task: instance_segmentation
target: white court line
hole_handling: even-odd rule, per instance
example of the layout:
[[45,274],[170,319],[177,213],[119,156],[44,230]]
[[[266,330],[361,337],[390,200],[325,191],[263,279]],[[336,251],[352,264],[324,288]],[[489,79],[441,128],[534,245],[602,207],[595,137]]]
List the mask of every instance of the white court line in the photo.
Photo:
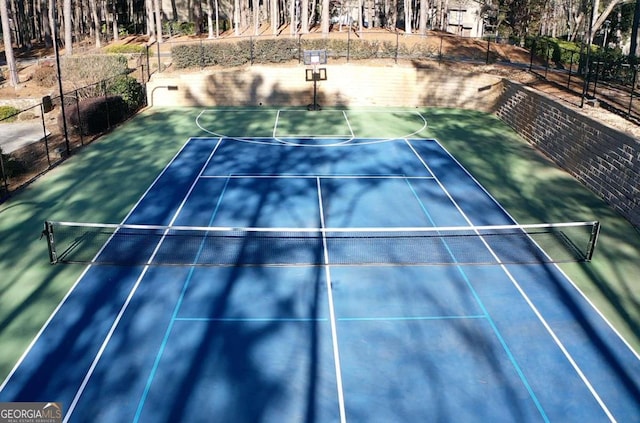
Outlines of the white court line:
[[[557,271],[562,274],[565,278],[592,308],[628,348],[631,353],[640,361],[640,354],[634,350],[628,342],[608,320],[602,313],[575,283],[556,263],[554,265]],[[434,139],[433,141],[437,143],[440,147],[451,159],[455,161],[458,165],[495,204],[514,222],[516,221],[510,214],[480,183],[450,152],[438,141]]]
[[406,176],[393,174],[367,175],[348,174],[316,175],[292,174],[248,174],[238,173],[239,174],[227,175],[203,175],[201,179],[241,179],[245,178],[266,179],[276,179],[280,178],[285,179],[314,179],[318,178],[325,179],[404,179],[436,179],[432,176]]
[[275,140],[276,138],[277,128],[279,121],[280,113],[280,109],[278,109],[274,123],[272,135]]
[[[28,355],[65,302],[66,302],[82,279],[92,266],[88,264],[83,271],[53,311],[34,338],[0,386],[0,393],[5,387],[9,381],[24,361],[27,355]],[[189,143],[189,139],[178,151],[169,162],[161,171],[130,210],[121,222],[122,223],[126,222],[126,221],[148,193],[155,185],[171,165],[179,156]]]
[[[505,264],[499,264],[500,268],[518,291],[533,312],[569,362],[611,422],[615,422],[616,420],[606,405],[581,369],[549,324],[510,271]],[[472,222],[446,189],[436,176],[436,180],[443,191],[468,223],[473,226]],[[424,166],[433,174],[431,170],[411,144],[407,140],[407,143],[417,157],[422,161]],[[500,262],[499,258],[485,241],[485,245],[491,253]],[[459,162],[456,162],[460,167],[464,169]],[[537,400],[532,392],[535,402]],[[525,382],[528,383],[525,378]]]
[[[68,422],[87,385],[115,331],[139,286],[150,267],[148,264],[143,269],[138,277],[125,302],[120,309],[110,329],[83,380],[73,400],[68,409],[63,422]],[[169,225],[170,227],[174,223],[199,180],[199,176],[204,172],[223,140],[219,140],[214,148],[189,189],[175,213]],[[162,238],[155,249],[150,260],[151,262],[162,243]]]
[[355,138],[355,134],[354,133],[351,125],[347,115],[345,110],[344,112],[343,110],[343,115],[348,127],[351,134],[351,138],[353,139]]
[[[259,111],[263,112],[269,110],[261,109],[233,110],[205,110],[201,111],[195,120],[196,126],[204,132],[214,136],[245,143],[280,146],[289,146],[319,148],[342,146],[350,146],[365,145],[389,142],[400,141],[414,136],[426,129],[428,125],[427,119],[418,111],[394,111],[391,113],[401,113],[418,115],[422,122],[422,126],[418,129],[408,134],[401,135],[393,138],[357,138],[353,131],[351,124],[347,116],[347,111],[342,110],[343,115],[349,128],[351,135],[319,136],[305,136],[301,133],[299,137],[313,138],[315,139],[347,137],[346,139],[337,143],[327,144],[317,144],[297,143],[289,141],[285,138],[296,138],[296,136],[276,136],[281,111],[286,112],[303,112],[308,113],[308,110],[286,110],[278,109],[277,111],[271,138],[263,137],[254,137],[232,136],[216,132],[204,127],[200,121],[201,117],[207,112],[220,113],[228,113],[226,112],[240,113],[244,111]],[[384,113],[388,115],[389,111],[364,110],[364,111],[351,110],[350,113],[354,114],[363,113]],[[370,139],[370,142],[363,142],[353,143],[354,139],[359,139],[363,140]],[[336,108],[336,112],[341,111]]]
[[[332,286],[329,261],[328,249],[327,244],[326,235],[324,231],[322,236],[324,255],[324,264],[326,279],[326,285],[332,337],[333,350],[335,369],[340,418],[341,423],[346,423],[346,414],[344,397],[342,379],[338,341],[335,311],[333,300]],[[317,185],[319,208],[321,228],[325,228],[323,204],[320,178],[316,178]]]

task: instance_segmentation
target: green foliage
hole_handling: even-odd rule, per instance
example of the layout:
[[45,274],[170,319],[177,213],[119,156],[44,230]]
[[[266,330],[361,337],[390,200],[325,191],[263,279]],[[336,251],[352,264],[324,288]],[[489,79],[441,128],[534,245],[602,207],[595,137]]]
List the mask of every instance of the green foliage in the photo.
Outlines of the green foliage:
[[143,87],[136,79],[125,75],[117,77],[110,81],[110,84],[107,91],[112,95],[121,97],[126,104],[129,111],[134,111],[138,109],[143,105],[145,100]]
[[0,106],[0,123],[7,123],[15,121],[20,110],[12,106]]
[[172,56],[174,64],[179,69],[220,65],[233,67],[243,65],[247,63],[251,60],[251,41],[246,40],[235,42],[218,42],[176,45],[172,49]]
[[298,58],[298,44],[295,39],[288,38],[284,39],[273,39],[259,40],[254,43],[253,50],[253,61],[256,63],[278,63],[287,62]]
[[167,21],[163,23],[163,33],[169,34],[170,36],[187,35],[195,35],[195,22],[183,22],[171,21]]
[[104,48],[104,52],[108,54],[146,54],[146,48],[144,45],[130,44],[119,44],[117,45],[111,45]]

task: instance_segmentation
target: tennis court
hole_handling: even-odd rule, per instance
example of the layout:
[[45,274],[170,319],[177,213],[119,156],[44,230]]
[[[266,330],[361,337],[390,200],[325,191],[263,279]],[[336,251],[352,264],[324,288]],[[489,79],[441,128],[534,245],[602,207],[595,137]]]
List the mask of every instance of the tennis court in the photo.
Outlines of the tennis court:
[[381,132],[381,138],[358,138],[357,119],[339,111],[322,117],[345,122],[336,133],[323,134],[323,120],[300,111],[277,111],[269,134],[236,121],[237,133],[221,133],[204,112],[196,122],[210,136],[190,138],[118,226],[48,222],[52,261],[90,264],[0,389],[0,401],[57,401],[63,403],[66,421],[390,422],[399,421],[638,421],[640,360],[554,262],[589,260],[597,224],[576,221],[566,226],[520,226],[437,140],[415,137],[427,123],[419,112],[409,114],[414,126],[399,134]]

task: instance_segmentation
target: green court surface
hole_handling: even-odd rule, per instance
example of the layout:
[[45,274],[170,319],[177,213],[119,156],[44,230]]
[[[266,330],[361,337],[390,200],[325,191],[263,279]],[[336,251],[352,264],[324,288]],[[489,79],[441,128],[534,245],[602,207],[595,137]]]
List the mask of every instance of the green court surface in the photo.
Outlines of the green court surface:
[[84,266],[72,265],[49,266],[46,243],[39,239],[44,220],[119,223],[189,137],[220,135],[235,137],[326,137],[332,139],[418,137],[437,138],[520,223],[527,223],[599,220],[603,227],[594,259],[591,263],[562,264],[562,268],[636,351],[640,351],[640,288],[636,281],[640,271],[640,233],[593,194],[534,150],[494,116],[473,111],[446,109],[328,109],[313,113],[302,109],[199,109],[182,108],[145,111],[113,132],[95,142],[0,206],[0,377],[2,381],[82,272]]

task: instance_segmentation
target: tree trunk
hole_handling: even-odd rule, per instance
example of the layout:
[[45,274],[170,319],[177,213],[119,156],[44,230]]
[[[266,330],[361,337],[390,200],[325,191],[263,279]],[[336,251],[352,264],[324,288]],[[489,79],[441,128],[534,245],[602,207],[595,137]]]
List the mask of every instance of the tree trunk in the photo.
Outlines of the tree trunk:
[[295,14],[296,16],[295,7],[295,1],[297,0],[289,0],[289,32],[291,36],[297,35],[296,34],[297,30],[296,25],[296,21]]
[[7,4],[7,0],[0,0],[0,15],[2,26],[5,53],[9,75],[9,84],[13,87],[17,87],[19,83],[19,79],[13,49],[10,25],[9,20]]
[[321,31],[323,36],[326,37],[329,35],[330,25],[330,0],[322,0],[321,23]]
[[70,57],[73,53],[73,34],[72,17],[72,13],[71,0],[64,0],[63,5],[63,15],[65,47],[65,55]]
[[307,0],[301,0],[301,13],[300,17],[301,27],[300,32],[303,34],[308,34],[309,32],[309,1]]
[[156,35],[158,43],[162,43],[163,41],[162,28],[162,20],[161,9],[160,4],[161,6],[161,0],[153,0],[154,2],[155,15],[156,31]]
[[412,33],[412,7],[411,9],[412,0],[404,0],[404,10],[405,30],[405,34],[408,34],[407,35]]
[[92,20],[92,26],[95,38],[95,47],[100,49],[101,45],[101,34],[100,21],[98,16],[98,12],[96,0],[90,0],[90,4]]
[[427,9],[428,7],[427,0],[420,0],[419,19],[419,33],[421,36],[425,36],[427,32]]
[[150,42],[154,42],[156,39],[156,30],[154,10],[153,0],[145,0],[146,13],[147,17],[147,33]]
[[[117,5],[116,0],[112,0],[112,22],[113,36],[115,41],[119,40],[118,18],[117,7]],[[67,1],[71,1],[69,0],[64,0]]]
[[278,4],[278,0],[271,0],[270,5],[271,3],[271,21],[272,33],[273,35],[277,35],[279,27],[279,17]]

